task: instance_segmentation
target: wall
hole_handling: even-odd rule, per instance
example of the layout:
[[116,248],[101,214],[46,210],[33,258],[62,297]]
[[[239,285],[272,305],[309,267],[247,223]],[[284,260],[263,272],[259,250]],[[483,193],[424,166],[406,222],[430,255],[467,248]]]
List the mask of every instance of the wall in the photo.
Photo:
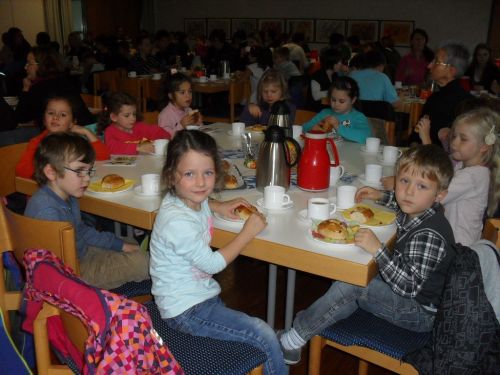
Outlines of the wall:
[[214,0],[202,2],[195,0],[156,0],[157,13],[154,22],[156,29],[163,28],[170,30],[183,30],[183,18],[309,18],[344,19],[414,20],[416,26],[425,29],[430,37],[430,46],[435,48],[442,40],[449,39],[461,40],[472,50],[477,43],[486,41],[492,0],[439,0],[435,1],[427,0],[413,0],[409,1],[393,0],[361,0],[357,1],[347,0],[312,0],[308,1],[276,0]]
[[11,27],[19,27],[23,32],[24,36],[30,44],[35,45],[36,34],[41,31],[46,31],[45,20],[44,15],[43,0],[0,0],[0,32],[2,33],[7,31]]

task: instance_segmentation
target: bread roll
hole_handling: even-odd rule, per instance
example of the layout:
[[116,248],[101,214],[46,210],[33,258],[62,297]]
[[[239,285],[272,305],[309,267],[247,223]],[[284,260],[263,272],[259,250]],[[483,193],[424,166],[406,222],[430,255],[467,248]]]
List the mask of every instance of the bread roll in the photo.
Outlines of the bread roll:
[[238,182],[236,176],[232,175],[225,175],[224,180],[224,185],[226,189],[234,189],[238,187]]
[[346,240],[348,235],[347,226],[346,224],[338,220],[334,219],[329,219],[321,222],[317,225],[317,233],[318,233],[327,240]]
[[223,159],[222,162],[222,167],[223,171],[227,174],[228,171],[230,170],[231,166],[230,162],[226,161],[228,160]]
[[358,206],[353,209],[349,212],[351,219],[358,222],[358,223],[363,224],[367,222],[372,218],[374,217],[374,213],[370,208],[366,207],[362,207]]
[[254,213],[258,211],[253,205],[252,207],[252,205],[248,207],[244,205],[240,205],[234,210],[236,214],[240,217],[241,220],[247,220],[253,212]]
[[116,189],[121,187],[125,185],[125,180],[122,176],[115,174],[110,174],[105,176],[104,176],[101,181],[101,187],[104,189]]

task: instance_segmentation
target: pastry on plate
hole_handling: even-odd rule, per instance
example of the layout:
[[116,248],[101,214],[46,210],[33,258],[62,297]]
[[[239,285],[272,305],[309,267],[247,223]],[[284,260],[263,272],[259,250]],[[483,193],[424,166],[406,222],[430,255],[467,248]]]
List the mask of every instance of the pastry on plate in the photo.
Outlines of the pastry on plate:
[[222,167],[222,168],[224,172],[225,173],[229,172],[229,171],[231,167],[231,163],[228,161],[224,159],[221,161]]
[[242,220],[247,220],[250,216],[252,214],[258,211],[256,207],[252,205],[249,206],[241,205],[237,207],[236,207],[234,211],[240,218]]
[[109,174],[105,176],[104,176],[101,181],[101,188],[103,189],[112,190],[117,189],[125,185],[125,179],[121,176],[117,174]]
[[226,174],[224,178],[224,187],[227,189],[234,189],[238,188],[238,181],[236,177],[237,176]]
[[350,217],[350,219],[357,222],[361,224],[364,224],[374,217],[374,213],[370,208],[362,206],[356,206],[353,208],[348,210],[347,213]]
[[337,243],[354,243],[354,234],[359,230],[359,226],[349,226],[345,223],[339,220],[335,219],[327,219],[317,224],[316,228],[312,231],[313,237],[317,238],[323,241]]

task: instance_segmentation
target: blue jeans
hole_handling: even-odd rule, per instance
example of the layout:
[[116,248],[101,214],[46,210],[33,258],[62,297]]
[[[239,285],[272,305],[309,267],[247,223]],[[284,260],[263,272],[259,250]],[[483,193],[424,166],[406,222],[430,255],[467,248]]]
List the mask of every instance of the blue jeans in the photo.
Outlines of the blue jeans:
[[432,331],[434,320],[434,315],[425,310],[416,300],[400,296],[393,292],[389,285],[377,275],[365,288],[342,282],[334,282],[326,293],[305,310],[299,312],[293,322],[293,326],[300,336],[306,341],[336,322],[349,317],[358,307],[397,326],[418,332]]
[[227,308],[223,303],[219,297],[214,297],[192,307],[176,317],[163,320],[172,328],[193,335],[213,338],[222,340],[242,342],[260,349],[266,354],[267,360],[264,364],[265,373],[279,375],[288,373],[288,369],[284,362],[283,355],[275,333],[272,328],[260,319],[249,316],[245,313]]

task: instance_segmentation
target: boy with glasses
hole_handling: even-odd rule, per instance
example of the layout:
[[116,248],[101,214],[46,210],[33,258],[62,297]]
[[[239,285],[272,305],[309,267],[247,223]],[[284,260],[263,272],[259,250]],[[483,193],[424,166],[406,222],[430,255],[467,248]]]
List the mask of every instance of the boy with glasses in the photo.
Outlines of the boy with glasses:
[[90,182],[90,177],[96,173],[93,167],[95,159],[95,151],[87,140],[76,134],[68,133],[55,133],[47,136],[40,144],[35,154],[35,172],[34,177],[40,188],[29,201],[25,211],[26,216],[49,221],[66,221],[71,223],[75,229],[76,241],[81,277],[90,284],[100,288],[112,289],[130,281],[141,281],[149,278],[149,255],[139,249],[138,245],[127,243],[110,232],[100,232],[82,222],[80,212],[78,198],[82,197]]

